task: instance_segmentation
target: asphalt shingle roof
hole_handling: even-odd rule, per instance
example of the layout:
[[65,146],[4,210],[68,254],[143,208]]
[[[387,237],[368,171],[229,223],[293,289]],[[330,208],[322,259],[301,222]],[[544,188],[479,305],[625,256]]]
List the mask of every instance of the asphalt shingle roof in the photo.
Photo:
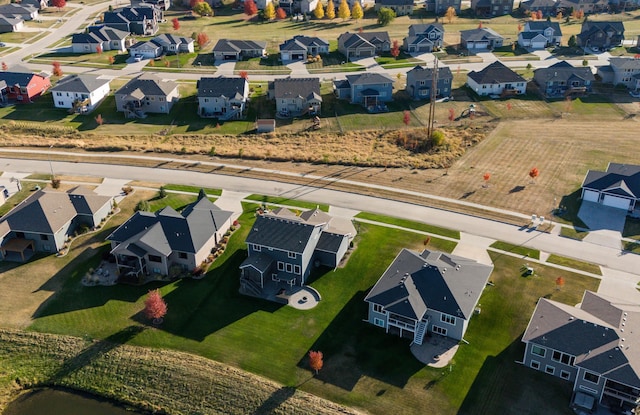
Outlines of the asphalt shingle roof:
[[640,199],[640,165],[628,165],[616,163],[610,163],[606,172],[589,170],[583,182],[582,187],[612,193],[621,194]]
[[253,51],[259,49],[266,49],[266,42],[262,41],[243,40],[239,40],[219,39],[213,49],[213,52],[239,52],[245,50]]
[[461,39],[464,41],[478,41],[494,39],[502,39],[504,38],[492,29],[488,28],[475,28],[477,29],[466,30],[460,31]]
[[53,92],[59,91],[67,92],[90,93],[110,82],[108,79],[100,79],[98,76],[81,74],[72,74],[74,75],[69,75],[61,79],[51,90]]
[[178,87],[177,83],[172,81],[164,81],[154,74],[150,73],[144,73],[132,79],[114,94],[119,95],[124,94],[129,95],[138,89],[144,96],[167,96]]
[[283,98],[289,98],[302,97],[308,100],[313,98],[317,99],[321,99],[319,78],[284,78],[282,79],[275,79],[272,83],[274,96],[276,99]]
[[549,82],[566,82],[573,78],[579,78],[587,81],[594,81],[595,79],[590,67],[574,67],[566,61],[561,61],[547,68],[539,68],[534,71],[534,80],[540,84],[543,84]]
[[468,74],[468,77],[472,79],[479,84],[496,84],[508,82],[526,82],[526,80],[515,72],[510,69],[500,62],[497,61],[490,64],[480,71],[473,71]]
[[198,97],[221,97],[223,96],[229,98],[242,99],[248,87],[248,82],[244,79],[240,77],[218,77],[214,78],[204,77],[197,82],[198,93]]
[[259,215],[256,220],[246,239],[246,244],[254,244],[262,246],[268,246],[277,249],[289,252],[302,253],[310,242],[310,238],[316,226],[302,222],[265,215]]

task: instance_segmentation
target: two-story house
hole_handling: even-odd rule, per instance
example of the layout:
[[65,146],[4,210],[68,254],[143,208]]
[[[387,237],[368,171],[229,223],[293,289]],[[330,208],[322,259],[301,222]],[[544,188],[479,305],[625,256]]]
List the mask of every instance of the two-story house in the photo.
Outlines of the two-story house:
[[[430,100],[434,79],[433,80],[434,70],[427,67],[417,66],[407,72],[406,90],[413,100]],[[440,98],[451,97],[453,76],[449,67],[442,67],[437,70],[435,98]]]
[[21,103],[31,103],[46,92],[51,85],[49,74],[43,73],[34,73],[24,66],[14,65],[11,71],[0,71],[0,82],[1,94],[5,100]]
[[142,118],[146,117],[148,113],[161,113],[168,114],[174,103],[178,101],[179,97],[179,91],[177,82],[163,80],[153,73],[144,73],[132,79],[115,93],[115,98],[117,111],[124,112],[127,118],[133,118],[137,117]]
[[353,104],[359,104],[365,107],[369,112],[380,112],[386,109],[385,103],[393,100],[393,89],[394,79],[388,75],[383,73],[375,73],[371,72],[351,75],[347,75],[346,79],[333,81],[334,92],[339,99],[344,99],[348,100]]
[[562,39],[562,33],[558,22],[538,21],[529,21],[525,23],[524,30],[518,34],[518,45],[522,47],[534,49],[542,49],[552,45],[559,45]]
[[586,290],[581,302],[575,307],[544,298],[540,298],[522,339],[525,344],[523,364],[528,367],[565,380],[573,384],[572,406],[579,411],[594,411],[599,404],[608,407],[616,413],[632,413],[640,401],[640,356],[636,349],[640,343],[640,312],[637,304]]
[[245,111],[249,95],[249,85],[246,79],[239,77],[204,77],[197,81],[198,111],[198,116],[205,118],[217,118],[221,120],[237,119],[242,118]]
[[425,0],[425,11],[434,13],[437,16],[444,16],[449,7],[452,7],[455,11],[458,16],[461,11],[461,0]]
[[631,92],[636,92],[640,91],[640,59],[628,57],[609,57],[609,66],[598,67],[598,74],[601,78],[603,83],[607,83],[615,85],[625,85]]
[[577,44],[582,47],[589,48],[607,49],[621,45],[624,39],[624,32],[625,30],[623,22],[619,21],[594,21],[588,20],[582,23],[581,31],[576,37]]
[[399,16],[409,15],[413,13],[414,5],[414,0],[375,0],[374,9],[376,11],[383,7],[388,8],[392,10]]
[[304,60],[309,56],[315,57],[316,56],[329,53],[329,41],[320,38],[301,35],[297,35],[292,38],[279,45],[280,57],[283,62],[287,62]]
[[537,13],[539,10],[545,18],[549,16],[554,17],[558,14],[557,13],[558,4],[557,0],[528,0],[520,2],[520,7],[524,12]]
[[77,33],[72,35],[72,53],[96,53],[99,47],[103,51],[116,50],[122,52],[126,51],[125,42],[129,32],[101,25],[99,26],[92,26],[82,33]]
[[609,0],[558,0],[558,8],[562,10],[564,15],[567,16],[573,11],[581,11],[585,14],[589,14],[606,12],[609,8],[610,3]]
[[441,252],[425,250],[420,254],[403,248],[364,299],[368,306],[367,321],[391,334],[410,339],[415,344],[422,345],[425,335],[437,334],[457,340],[462,340],[480,297],[494,267],[479,263],[473,260]]
[[503,45],[504,38],[492,29],[483,27],[474,29],[460,31],[461,43],[460,41],[461,46],[471,52],[478,52],[491,50],[495,48],[502,47]]
[[61,108],[68,109],[76,113],[88,113],[94,110],[110,92],[110,83],[109,79],[102,79],[95,75],[79,74],[73,74],[63,78],[51,89],[51,93],[55,108]]
[[268,84],[268,97],[275,100],[276,105],[277,117],[286,118],[308,114],[313,115],[320,114],[322,102],[322,97],[320,93],[320,82],[319,78],[289,78],[275,79]]
[[574,67],[566,61],[561,61],[547,68],[539,68],[534,71],[534,76],[533,80],[538,86],[543,95],[548,98],[562,98],[579,96],[587,94],[592,91],[592,85],[595,79],[590,67]]
[[391,42],[387,32],[371,32],[353,33],[347,32],[342,34],[338,38],[338,49],[348,60],[353,59],[371,57],[386,52],[390,52]]
[[471,90],[481,96],[496,95],[507,96],[513,94],[525,94],[527,81],[522,77],[499,61],[495,61],[480,71],[472,71],[467,74],[467,84]]
[[444,36],[444,27],[438,23],[434,23],[432,24],[418,24],[410,25],[408,31],[408,36],[403,39],[403,48],[409,53],[429,53],[442,48]]
[[161,9],[151,4],[144,4],[134,7],[126,7],[116,10],[104,12],[102,22],[105,26],[110,27],[138,35],[147,36],[151,36],[158,32],[159,24],[163,19],[163,13]]
[[471,8],[474,12],[476,16],[487,17],[493,17],[505,15],[509,14],[513,11],[514,0],[471,0]]

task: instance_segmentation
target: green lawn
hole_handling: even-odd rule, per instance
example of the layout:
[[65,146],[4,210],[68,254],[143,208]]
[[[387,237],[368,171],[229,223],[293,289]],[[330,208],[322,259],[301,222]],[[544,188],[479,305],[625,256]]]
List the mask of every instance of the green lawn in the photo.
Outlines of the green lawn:
[[576,229],[577,228],[562,227],[561,230],[560,234],[561,236],[573,239],[579,240],[583,240],[589,233],[588,231],[584,231]]
[[625,237],[640,240],[640,219],[631,218],[627,218],[625,224],[622,234]]
[[565,266],[574,269],[585,271],[594,274],[598,275],[602,275],[601,272],[600,267],[597,265],[577,260],[571,258],[563,257],[558,255],[552,254],[547,260],[547,262]]
[[410,220],[375,214],[366,212],[360,212],[355,217],[360,219],[364,219],[368,220],[402,227],[439,235],[454,239],[460,239],[460,232],[436,226]]
[[303,201],[295,199],[291,199],[284,197],[279,197],[253,194],[246,197],[245,199],[263,203],[266,204],[272,204],[288,206],[297,207],[308,210],[318,208],[323,211],[328,212],[329,208],[329,205]]
[[384,54],[381,56],[375,58],[376,62],[384,68],[387,69],[407,67],[413,67],[417,65],[423,65],[425,62],[402,53],[396,58],[395,58],[389,54]]
[[197,199],[197,195],[171,193],[169,191],[164,198],[160,198],[159,194],[148,200],[151,212],[154,212],[166,206],[169,206],[173,208],[177,211],[181,210],[187,205],[193,202]]
[[5,215],[7,213],[14,207],[33,193],[35,186],[39,186],[43,189],[48,183],[44,181],[40,182],[34,182],[30,181],[28,182],[21,182],[22,187],[21,190],[14,194],[8,199],[0,207],[0,217]]
[[524,256],[529,257],[535,259],[540,259],[540,252],[537,250],[529,248],[519,245],[515,245],[505,242],[497,241],[490,245],[491,249],[492,248]]
[[291,70],[287,66],[282,64],[279,60],[279,55],[270,55],[266,58],[252,58],[245,60],[236,62],[234,73],[238,74],[241,71],[246,71],[250,74],[264,74],[283,75],[290,74]]
[[189,192],[197,194],[203,189],[208,196],[222,196],[222,189],[205,188],[201,188],[196,186],[181,185],[175,184],[167,184],[163,186],[167,190],[171,190],[185,192]]

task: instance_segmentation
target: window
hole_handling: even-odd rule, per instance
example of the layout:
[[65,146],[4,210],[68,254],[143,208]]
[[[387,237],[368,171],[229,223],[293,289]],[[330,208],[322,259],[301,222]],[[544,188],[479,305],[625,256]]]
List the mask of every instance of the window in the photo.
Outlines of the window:
[[570,379],[570,373],[564,370],[561,370],[560,375],[560,377],[566,380]]
[[44,234],[41,234],[40,237],[40,239],[45,241],[48,240],[49,240],[49,239],[48,235]]
[[540,362],[531,360],[530,367],[534,369],[539,370],[540,368]]
[[575,357],[568,354],[557,351],[554,351],[552,356],[552,360],[559,362],[566,365],[573,365],[574,363]]
[[293,252],[288,252],[288,258],[293,258],[295,259],[297,255],[297,254]]
[[301,269],[300,265],[294,265],[293,269],[295,274],[297,275],[301,275]]
[[159,97],[159,99],[157,99],[161,102],[164,102],[165,98],[164,100],[164,97]]
[[286,272],[291,273],[292,273],[293,269],[293,268],[292,264],[288,263],[286,265]]
[[456,323],[456,318],[452,316],[444,314],[441,314],[441,321],[446,323],[448,324],[455,325]]
[[284,271],[285,267],[284,269],[284,263],[282,261],[278,261],[277,266],[278,271]]
[[204,98],[204,102],[207,103],[209,102],[209,99],[208,98]]
[[547,365],[545,368],[545,372],[552,375],[555,373],[555,367]]
[[596,384],[599,382],[599,378],[600,376],[596,374],[591,372],[585,371],[584,376],[583,374],[583,379],[586,381]]
[[64,102],[62,101],[58,101],[58,105],[63,106],[64,104]]
[[375,325],[379,327],[384,327],[384,320],[383,320],[379,318],[374,318],[374,325]]
[[62,96],[62,93],[61,92],[57,92],[56,95],[57,96]]
[[278,274],[274,273],[272,275],[272,280],[278,282],[280,281],[278,277],[277,279],[277,275]]
[[178,257],[181,259],[187,259],[187,253],[183,252],[179,252]]
[[373,311],[376,312],[380,313],[384,313],[384,307],[382,305],[378,304],[373,304]]
[[432,329],[434,333],[436,333],[445,336],[447,335],[447,329],[434,325],[433,325]]
[[152,255],[148,255],[148,258],[150,262],[162,263],[162,258],[160,256]]
[[261,246],[259,245],[253,244],[252,247],[255,252],[261,252]]
[[537,356],[544,357],[545,357],[546,353],[546,349],[542,347],[535,345],[533,345],[531,351],[531,353]]

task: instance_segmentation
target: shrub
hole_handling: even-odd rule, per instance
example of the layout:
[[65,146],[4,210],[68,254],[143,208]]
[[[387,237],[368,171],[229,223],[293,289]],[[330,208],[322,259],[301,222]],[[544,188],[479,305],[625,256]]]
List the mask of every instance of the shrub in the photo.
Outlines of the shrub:
[[135,208],[135,211],[148,211],[150,210],[150,206],[148,201],[144,201],[145,200],[138,202],[138,203]]
[[434,146],[440,146],[444,144],[446,138],[444,132],[443,132],[439,130],[434,130],[431,136],[431,140],[432,140]]
[[121,189],[125,195],[126,195],[130,194],[133,190],[134,189],[130,186],[126,186]]

